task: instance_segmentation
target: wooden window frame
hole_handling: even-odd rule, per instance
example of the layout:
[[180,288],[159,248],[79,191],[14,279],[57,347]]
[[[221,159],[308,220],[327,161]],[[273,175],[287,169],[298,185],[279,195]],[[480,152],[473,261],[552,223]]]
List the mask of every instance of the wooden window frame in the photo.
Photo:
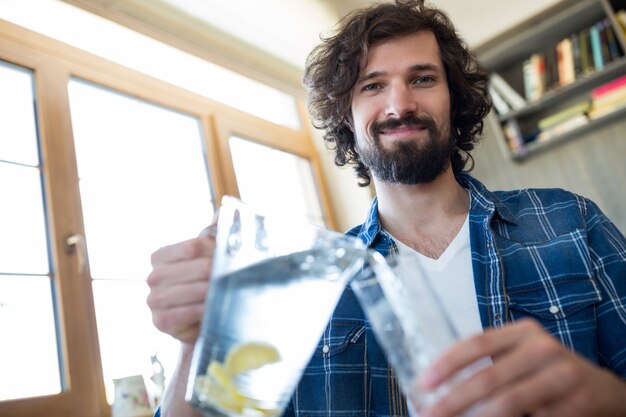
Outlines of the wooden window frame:
[[[297,131],[273,124],[183,89],[153,78],[0,19],[0,60],[33,70],[41,152],[52,267],[55,283],[58,289],[59,323],[63,359],[62,366],[67,386],[61,394],[0,402],[0,415],[14,416],[85,417],[108,417],[111,412],[106,400],[90,276],[89,271],[80,273],[76,253],[67,247],[66,238],[72,235],[85,233],[82,213],[68,93],[68,82],[73,77],[92,82],[138,98],[192,115],[199,119],[204,138],[208,168],[216,203],[226,194],[238,196],[233,166],[228,147],[228,138],[234,133],[303,157],[311,162],[318,187],[324,218],[331,229],[335,225],[321,173],[319,158],[312,143],[311,131],[304,127]],[[298,104],[303,126],[309,126],[301,99]]]

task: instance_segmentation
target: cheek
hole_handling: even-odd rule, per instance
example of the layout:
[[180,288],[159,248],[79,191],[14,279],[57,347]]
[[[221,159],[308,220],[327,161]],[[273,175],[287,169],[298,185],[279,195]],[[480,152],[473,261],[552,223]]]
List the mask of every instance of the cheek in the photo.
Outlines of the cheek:
[[353,110],[352,115],[352,130],[355,135],[357,139],[363,136],[367,131],[367,124],[366,119],[363,118],[363,114]]

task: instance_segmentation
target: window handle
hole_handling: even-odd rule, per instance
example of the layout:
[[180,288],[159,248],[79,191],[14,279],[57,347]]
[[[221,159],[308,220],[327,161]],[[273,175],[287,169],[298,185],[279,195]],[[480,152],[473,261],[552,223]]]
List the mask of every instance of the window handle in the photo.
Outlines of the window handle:
[[87,259],[88,261],[86,241],[84,236],[80,234],[75,234],[70,236],[66,240],[66,249],[68,253],[75,251],[77,256],[78,270],[81,275],[85,275],[87,271]]

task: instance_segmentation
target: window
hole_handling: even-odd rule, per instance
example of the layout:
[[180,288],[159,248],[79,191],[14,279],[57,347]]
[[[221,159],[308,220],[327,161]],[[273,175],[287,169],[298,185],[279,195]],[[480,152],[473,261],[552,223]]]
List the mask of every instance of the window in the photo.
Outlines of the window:
[[123,65],[233,107],[281,125],[296,129],[302,127],[294,98],[283,92],[162,43],[110,21],[58,0],[1,0],[0,5],[0,15],[4,19]]
[[[3,341],[0,345],[0,401],[61,393],[61,378],[53,292],[54,286],[48,259],[48,249],[35,113],[32,71],[0,62],[0,155],[0,193],[3,202],[0,206],[0,331]],[[25,371],[26,367],[37,370],[37,378]]]
[[204,143],[198,118],[194,117],[73,78],[68,85],[82,208],[89,259],[104,376],[109,401],[113,401],[113,379],[145,373],[146,381],[150,381],[150,357],[155,354],[167,370],[174,369],[179,344],[154,329],[146,302],[148,287],[143,283],[150,271],[150,255],[156,248],[194,236],[208,224],[213,216],[214,204],[205,161]]
[[314,174],[310,162],[305,158],[245,139],[233,135],[229,141],[240,196],[243,201],[259,208],[265,213],[274,213],[278,212],[285,216],[292,217],[297,220],[322,226],[325,224],[314,178]]
[[[153,330],[145,302],[150,253],[161,246],[195,236],[211,218],[216,205],[224,194],[240,197],[239,188],[246,190],[245,170],[234,171],[251,151],[260,165],[281,164],[301,179],[297,186],[284,182],[276,193],[275,177],[263,177],[252,186],[272,194],[277,207],[297,207],[307,219],[320,224],[333,225],[321,183],[317,157],[308,131],[214,103],[204,95],[128,68],[0,19],[0,194],[4,202],[0,207],[0,330],[6,335],[0,348],[0,416],[100,417],[109,414],[112,379],[130,374],[150,374],[150,355],[158,354],[168,378],[179,346],[173,339]],[[85,241],[89,256],[75,242]]]

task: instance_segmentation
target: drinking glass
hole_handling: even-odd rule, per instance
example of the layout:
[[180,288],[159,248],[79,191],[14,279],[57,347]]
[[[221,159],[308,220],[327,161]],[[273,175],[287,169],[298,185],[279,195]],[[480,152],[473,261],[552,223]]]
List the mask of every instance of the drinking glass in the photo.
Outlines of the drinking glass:
[[[433,403],[454,384],[486,365],[490,360],[478,361],[462,371],[450,382],[432,392],[426,392],[419,389],[418,380],[424,370],[445,350],[459,339],[458,333],[429,277],[422,268],[417,258],[411,254],[401,254],[386,260],[377,253],[370,252],[367,267],[351,281],[351,286],[369,321],[376,337],[395,373],[402,390],[407,399],[410,416],[418,417],[423,410]],[[466,417],[475,414],[476,407],[464,415]]]
[[261,215],[235,198],[225,196],[220,207],[211,282],[199,338],[195,345],[186,399],[205,416],[277,416],[282,414],[311,358],[342,292],[349,281],[362,267],[366,248],[360,241],[331,231],[274,217]]

